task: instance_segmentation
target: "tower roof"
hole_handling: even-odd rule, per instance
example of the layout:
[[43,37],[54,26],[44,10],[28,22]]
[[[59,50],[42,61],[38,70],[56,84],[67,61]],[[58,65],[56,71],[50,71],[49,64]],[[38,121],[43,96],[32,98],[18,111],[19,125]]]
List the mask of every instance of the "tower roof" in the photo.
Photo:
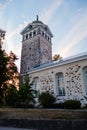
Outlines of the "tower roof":
[[5,31],[0,28],[0,32],[5,33],[7,31]]
[[36,20],[31,23],[36,24],[43,24],[43,22],[38,20],[40,19],[39,18],[37,14],[36,16]]
[[2,37],[4,39],[6,31],[5,31],[0,28],[0,41]]
[[34,28],[41,27],[52,37],[53,37],[53,35],[50,30],[48,26],[41,21],[40,22],[39,18],[37,14],[36,20],[35,20],[27,25],[21,32],[22,35],[29,31],[33,30]]

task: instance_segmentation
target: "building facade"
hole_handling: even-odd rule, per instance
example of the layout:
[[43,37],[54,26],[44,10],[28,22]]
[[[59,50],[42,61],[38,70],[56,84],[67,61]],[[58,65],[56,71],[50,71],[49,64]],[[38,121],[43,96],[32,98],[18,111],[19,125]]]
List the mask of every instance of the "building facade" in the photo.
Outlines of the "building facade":
[[21,33],[22,35],[22,44],[21,63],[21,77],[25,76],[27,72],[34,80],[35,81],[33,86],[39,93],[43,92],[47,92],[45,91],[52,93],[57,98],[57,102],[61,102],[65,100],[72,99],[77,99],[81,101],[82,105],[87,104],[86,98],[87,96],[87,53],[80,54],[76,56],[70,57],[65,59],[61,59],[56,61],[52,61],[52,45],[51,40],[53,36],[48,26],[39,21],[37,16],[36,22],[35,20],[31,23],[26,27],[25,27]]

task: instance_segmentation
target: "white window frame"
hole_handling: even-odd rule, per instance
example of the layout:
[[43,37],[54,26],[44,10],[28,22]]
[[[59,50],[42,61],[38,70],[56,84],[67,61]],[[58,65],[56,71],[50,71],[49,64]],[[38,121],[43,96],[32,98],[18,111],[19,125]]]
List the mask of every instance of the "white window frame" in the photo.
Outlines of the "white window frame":
[[61,72],[59,73],[57,73],[56,76],[56,80],[57,84],[56,82],[57,86],[57,95],[60,96],[65,96],[65,91],[64,82],[63,73]]

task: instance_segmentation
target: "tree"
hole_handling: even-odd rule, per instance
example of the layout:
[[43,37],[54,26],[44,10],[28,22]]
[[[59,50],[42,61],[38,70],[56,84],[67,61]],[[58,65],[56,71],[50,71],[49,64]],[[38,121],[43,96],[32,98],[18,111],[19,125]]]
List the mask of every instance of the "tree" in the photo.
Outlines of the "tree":
[[[5,105],[7,101],[6,100],[7,94],[8,96],[11,90],[12,92],[11,87],[13,88],[14,85],[15,90],[16,89],[18,88],[15,88],[16,87],[18,87],[19,81],[19,73],[16,65],[15,62],[17,60],[17,56],[11,51],[9,55],[7,55],[7,58],[8,60],[6,64],[6,67],[5,66],[4,69],[6,68],[6,74],[5,72],[4,75],[5,76],[8,78],[3,82],[2,87],[3,88],[1,88],[3,93],[2,94],[2,98],[4,106]],[[13,95],[11,99],[14,99],[12,98],[16,95]],[[11,95],[10,96],[11,98]]]
[[1,44],[0,47],[0,104],[4,103],[3,102],[2,100],[3,98],[3,88],[5,87],[5,83],[9,78],[7,74],[8,72],[7,66],[9,59],[9,58],[6,53],[4,49],[3,51]]
[[5,96],[7,95],[7,89],[11,88],[9,87],[13,85],[13,86],[17,87],[19,82],[19,73],[17,67],[15,63],[16,60],[18,59],[16,55],[11,51],[9,55],[7,54],[5,50],[2,49],[2,44],[0,44],[0,104],[4,103],[5,105],[5,98],[6,100]]
[[51,94],[47,92],[44,92],[40,94],[39,97],[39,101],[41,105],[45,108],[49,108],[52,107],[53,104],[56,100],[56,98]]
[[5,101],[5,105],[15,107],[18,99],[18,93],[17,89],[14,85],[10,84],[8,89],[6,91]]
[[32,105],[34,105],[35,101],[36,89],[35,91],[32,87],[34,82],[34,80],[31,81],[31,77],[27,74],[24,79],[24,82],[20,84],[18,95],[19,95],[19,103],[21,103],[22,107],[28,107]]
[[2,42],[5,36],[5,31],[1,29],[0,30],[0,104],[5,103],[6,96],[5,98],[6,95],[7,97],[7,93],[8,91],[7,90],[11,91],[11,86],[13,90],[13,86],[17,87],[17,86],[19,82],[19,73],[17,67],[15,63],[16,60],[18,59],[16,55],[11,51],[9,55],[8,55],[4,49],[2,49],[3,42]]
[[8,71],[7,76],[8,74],[9,80],[6,82],[9,84],[13,84],[14,86],[18,86],[19,82],[19,74],[18,69],[15,63],[16,60],[18,60],[17,56],[11,51],[9,55],[9,60],[7,66]]
[[60,60],[63,58],[59,55],[61,54],[55,54],[52,59],[53,61]]
[[1,45],[0,47],[0,90],[2,88],[4,84],[9,78],[7,74],[8,72],[7,63],[8,65],[9,58],[6,53],[4,49],[3,51]]

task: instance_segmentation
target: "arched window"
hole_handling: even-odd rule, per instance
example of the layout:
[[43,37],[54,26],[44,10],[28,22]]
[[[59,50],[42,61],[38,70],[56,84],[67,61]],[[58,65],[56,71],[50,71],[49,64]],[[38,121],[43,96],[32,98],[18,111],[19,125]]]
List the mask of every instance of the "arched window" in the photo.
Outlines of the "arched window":
[[86,95],[87,93],[87,66],[85,67],[83,67],[83,75],[85,88]]
[[39,88],[39,79],[40,78],[36,77],[34,79],[33,89],[36,90],[40,89]]
[[29,27],[30,30],[33,28],[31,24]]
[[47,35],[45,33],[45,38],[47,38]]
[[36,34],[36,31],[34,29],[33,36],[37,35]]
[[33,89],[37,91],[37,98],[40,92],[39,83],[39,79],[40,78],[36,77],[34,79]]
[[30,32],[29,36],[31,39],[32,35],[32,32]]
[[64,81],[63,73],[61,72],[60,72],[56,74],[56,83],[57,87],[56,85],[57,93],[57,95],[60,96],[65,96],[65,92]]
[[28,38],[28,34],[26,34],[26,41]]
[[49,40],[49,35],[48,37],[48,42]]

